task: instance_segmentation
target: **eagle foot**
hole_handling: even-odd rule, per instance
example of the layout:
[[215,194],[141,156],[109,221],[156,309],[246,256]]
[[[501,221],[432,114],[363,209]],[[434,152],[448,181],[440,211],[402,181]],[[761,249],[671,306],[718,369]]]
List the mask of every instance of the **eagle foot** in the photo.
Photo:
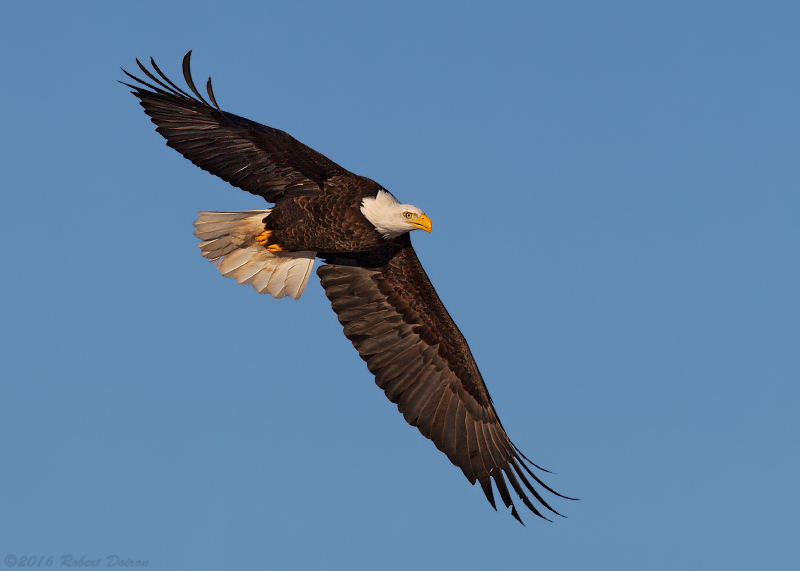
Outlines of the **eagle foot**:
[[263,232],[255,236],[255,240],[262,246],[266,248],[269,252],[275,252],[282,251],[282,248],[276,244],[268,244],[272,231],[266,230]]
[[255,236],[255,240],[260,244],[265,247],[267,247],[267,243],[271,234],[271,231],[267,230],[263,232],[262,233]]

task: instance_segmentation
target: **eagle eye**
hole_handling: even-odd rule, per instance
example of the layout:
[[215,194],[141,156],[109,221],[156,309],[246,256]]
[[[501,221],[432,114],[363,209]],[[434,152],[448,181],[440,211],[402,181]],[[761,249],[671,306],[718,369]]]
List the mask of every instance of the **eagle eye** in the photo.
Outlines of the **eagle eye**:
[[408,211],[405,211],[403,214],[406,219],[411,219],[412,217],[412,213]]

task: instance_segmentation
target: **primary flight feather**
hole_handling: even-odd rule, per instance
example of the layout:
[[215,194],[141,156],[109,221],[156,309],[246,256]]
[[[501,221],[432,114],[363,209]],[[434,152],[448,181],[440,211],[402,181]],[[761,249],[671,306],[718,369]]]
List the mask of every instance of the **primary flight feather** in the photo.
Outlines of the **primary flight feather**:
[[472,485],[477,481],[495,510],[492,480],[505,506],[521,521],[507,484],[534,514],[544,517],[527,495],[555,514],[530,481],[558,496],[534,474],[534,465],[514,446],[502,426],[469,347],[434,290],[411,245],[409,231],[421,229],[431,232],[432,222],[418,207],[402,203],[376,182],[350,172],[285,133],[221,110],[213,93],[210,78],[205,86],[210,104],[197,89],[190,74],[190,51],[183,59],[183,74],[190,92],[184,91],[165,76],[151,58],[152,72],[136,60],[147,81],[125,72],[137,84],[127,84],[168,144],[199,167],[248,192],[262,197],[275,206],[267,210],[236,212],[200,212],[195,225],[202,256],[216,262],[221,273],[272,297],[301,297],[316,257],[324,262],[316,272],[346,335],[374,375],[376,382],[412,426],[416,427],[463,472]]

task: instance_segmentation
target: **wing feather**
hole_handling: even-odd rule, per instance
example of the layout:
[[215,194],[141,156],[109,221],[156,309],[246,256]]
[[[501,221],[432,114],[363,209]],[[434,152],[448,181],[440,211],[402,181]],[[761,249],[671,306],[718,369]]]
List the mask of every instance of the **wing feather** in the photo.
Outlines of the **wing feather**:
[[[446,395],[447,387],[446,382],[440,382],[435,391],[427,400],[422,407],[418,416],[417,428],[424,437],[430,439],[433,425],[436,416]],[[436,443],[438,449],[441,445],[441,442]]]
[[376,384],[385,391],[386,396],[390,401],[395,402],[400,393],[402,393],[414,379],[416,375],[425,364],[420,357],[419,347],[411,346],[401,353],[385,367],[379,370],[376,374]]
[[465,476],[473,486],[477,480],[470,461],[467,431],[467,412],[463,403],[459,399],[456,415],[456,425],[455,429],[456,435],[456,451],[458,459],[456,465],[460,467]]
[[478,482],[491,505],[496,508],[492,486],[493,480],[503,502],[521,522],[509,490],[508,483],[525,506],[538,516],[544,517],[530,499],[529,494],[545,508],[555,513],[526,477],[525,471],[550,492],[526,464],[527,460],[510,441],[497,416],[490,397],[466,342],[438,298],[412,248],[408,235],[387,242],[386,251],[363,254],[320,254],[326,263],[317,270],[326,293],[347,337],[358,351],[389,400],[395,403],[407,422],[432,441],[464,474],[471,484]]
[[432,424],[430,438],[440,451],[444,452],[454,465],[458,465],[455,459],[455,449],[453,439],[445,437],[445,431],[447,426],[448,420],[453,424],[453,420],[449,416],[451,408],[455,410],[457,403],[457,398],[453,392],[447,387],[435,412]]
[[[407,389],[421,377],[424,368],[428,366],[422,359],[417,359],[408,365],[402,373],[395,376],[382,387],[388,399],[399,406],[399,401],[402,396],[408,393]],[[403,352],[404,354],[416,348],[410,347]],[[376,385],[379,378],[376,374]]]
[[441,382],[438,373],[434,367],[429,363],[423,371],[424,374],[419,376],[417,381],[408,390],[404,392],[398,404],[398,409],[404,416],[407,422],[413,426],[417,426],[420,414],[423,408],[432,394],[439,388]]

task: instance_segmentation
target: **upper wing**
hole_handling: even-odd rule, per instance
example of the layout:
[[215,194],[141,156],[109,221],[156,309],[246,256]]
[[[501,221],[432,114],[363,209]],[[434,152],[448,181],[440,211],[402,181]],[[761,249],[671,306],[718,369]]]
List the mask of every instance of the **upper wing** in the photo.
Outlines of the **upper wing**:
[[262,125],[221,110],[217,105],[209,79],[206,87],[212,105],[206,102],[195,87],[190,72],[190,50],[183,59],[184,78],[194,97],[179,88],[164,75],[151,58],[151,63],[160,80],[136,60],[141,70],[154,84],[142,80],[123,70],[131,79],[150,89],[125,83],[132,88],[160,134],[167,139],[167,145],[175,149],[199,167],[244,190],[273,202],[286,197],[320,194],[326,181],[339,178],[358,178],[321,154],[301,143],[283,131]]
[[544,484],[525,464],[526,459],[510,441],[497,416],[482,378],[465,340],[439,299],[415,253],[407,234],[388,243],[383,252],[340,256],[319,254],[328,263],[319,268],[317,273],[347,338],[351,341],[389,399],[396,404],[408,423],[415,426],[459,467],[471,483],[479,482],[488,500],[496,510],[491,483],[492,478],[506,507],[511,507],[513,516],[521,521],[512,501],[503,474],[526,506],[538,516],[543,517],[526,495],[526,489],[546,508],[556,514],[530,483],[525,472],[547,490],[560,496]]

